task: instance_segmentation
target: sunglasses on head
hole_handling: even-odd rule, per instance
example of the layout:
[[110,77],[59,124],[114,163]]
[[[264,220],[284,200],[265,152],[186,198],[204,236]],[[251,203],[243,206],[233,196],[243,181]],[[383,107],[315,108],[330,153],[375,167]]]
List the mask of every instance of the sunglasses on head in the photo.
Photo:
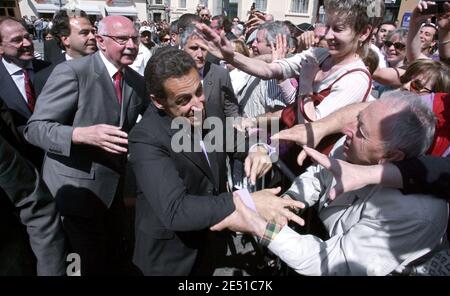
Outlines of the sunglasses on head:
[[431,93],[434,91],[424,86],[420,80],[416,79],[417,80],[412,80],[410,83],[410,90],[414,92],[419,94],[424,93]]
[[384,44],[387,47],[385,48],[390,48],[393,44],[395,48],[395,49],[400,50],[401,50],[405,49],[406,45],[404,43],[398,42],[385,41]]

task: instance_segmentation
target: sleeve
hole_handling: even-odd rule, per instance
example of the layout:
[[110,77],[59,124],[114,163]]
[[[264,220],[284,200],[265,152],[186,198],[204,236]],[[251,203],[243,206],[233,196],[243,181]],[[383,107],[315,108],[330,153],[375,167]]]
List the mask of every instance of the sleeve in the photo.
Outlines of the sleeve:
[[[192,231],[205,229],[219,222],[232,213],[235,209],[231,193],[224,193],[217,196],[209,195],[198,195],[188,194],[186,186],[180,176],[173,159],[171,158],[169,150],[150,135],[141,129],[135,129],[130,140],[130,163],[136,177],[136,181],[145,198],[154,210],[154,212],[167,229],[174,231]],[[143,137],[146,139],[145,141],[137,140]],[[158,174],[153,174],[156,170]]]
[[407,262],[409,258],[417,258],[427,253],[435,245],[436,235],[432,223],[425,221],[413,221],[409,218],[403,220],[399,216],[396,220],[370,219],[363,218],[346,232],[332,237],[325,241],[313,235],[301,235],[286,226],[280,232],[268,246],[271,251],[297,272],[304,275],[386,275],[392,272],[403,263]]
[[323,62],[328,55],[328,50],[321,48],[312,48],[312,49],[304,51],[291,57],[281,60],[273,61],[280,65],[282,69],[283,75],[282,81],[283,80],[294,77],[299,76],[302,68],[302,62],[307,59],[310,58],[317,61],[319,64]]
[[315,205],[319,200],[322,192],[321,175],[321,171],[318,167],[318,165],[308,167],[307,171],[302,174],[295,179],[292,184],[290,188],[287,190],[286,194],[295,199],[304,203],[308,207]]
[[224,92],[224,111],[225,117],[238,117],[239,115],[239,108],[236,96],[235,97],[234,92],[229,73],[227,70],[225,77],[225,81],[222,87],[226,89],[225,92],[222,88],[222,92]]
[[442,158],[443,157],[422,156],[418,158],[414,158],[393,163],[400,170],[403,180],[403,193],[408,194],[418,193],[431,194],[447,200],[450,198],[450,157]]
[[26,227],[29,237],[31,247],[37,259],[37,269],[38,275],[49,275],[56,276],[65,274],[65,251],[64,236],[60,222],[60,217],[56,210],[54,200],[44,183],[40,177],[38,171],[23,158],[0,136],[0,187],[4,190],[14,206],[20,210],[20,220]]
[[344,76],[344,77],[334,84],[329,95],[316,107],[316,120],[320,119],[345,106],[358,102],[362,101],[370,86],[369,84],[370,82],[369,78],[366,74],[361,71],[357,71]]
[[70,156],[73,127],[69,125],[77,110],[78,98],[78,82],[76,73],[65,62],[57,66],[52,73],[49,78],[37,101],[33,115],[30,118],[24,131],[25,139],[32,144],[41,148],[47,152],[58,154],[65,156]]

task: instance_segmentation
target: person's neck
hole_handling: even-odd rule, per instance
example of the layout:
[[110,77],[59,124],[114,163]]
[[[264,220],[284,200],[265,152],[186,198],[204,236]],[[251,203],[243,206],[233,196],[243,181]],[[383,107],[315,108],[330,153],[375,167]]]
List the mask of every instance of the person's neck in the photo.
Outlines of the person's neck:
[[355,53],[353,53],[343,57],[332,57],[333,65],[336,66],[341,66],[349,64],[355,62],[360,59],[359,55]]

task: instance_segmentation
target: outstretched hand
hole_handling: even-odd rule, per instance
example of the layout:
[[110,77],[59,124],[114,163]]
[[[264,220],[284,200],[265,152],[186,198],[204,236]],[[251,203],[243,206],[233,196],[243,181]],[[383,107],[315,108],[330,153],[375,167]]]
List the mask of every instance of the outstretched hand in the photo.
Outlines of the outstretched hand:
[[232,63],[234,55],[234,49],[230,41],[225,37],[225,33],[223,32],[219,35],[213,30],[205,24],[199,23],[201,24],[196,24],[196,34],[208,44],[208,52],[220,59],[225,60],[230,63]]

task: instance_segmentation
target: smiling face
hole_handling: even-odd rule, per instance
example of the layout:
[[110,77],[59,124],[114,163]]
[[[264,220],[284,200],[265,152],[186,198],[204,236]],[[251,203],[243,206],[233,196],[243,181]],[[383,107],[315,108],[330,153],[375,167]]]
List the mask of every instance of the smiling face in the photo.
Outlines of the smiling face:
[[394,35],[388,40],[388,44],[384,46],[384,50],[386,54],[386,59],[390,66],[395,66],[397,65],[405,59],[406,55],[406,48],[405,44],[406,40],[398,35]]
[[262,55],[267,54],[271,54],[272,52],[271,46],[267,42],[266,38],[267,30],[265,29],[259,29],[257,33],[256,37],[252,44],[252,49],[254,56]]
[[[96,38],[99,49],[103,52],[106,58],[117,67],[120,68],[126,65],[131,65],[134,61],[138,52],[138,34],[132,22],[125,17],[117,16],[108,16],[103,19],[104,28],[99,29],[99,33]],[[127,40],[125,44],[121,44],[117,41],[121,40]],[[111,37],[104,36],[106,35]]]
[[343,17],[336,14],[327,14],[327,32],[325,36],[328,46],[330,55],[335,58],[344,59],[351,56],[355,55],[357,51],[358,47],[358,43],[360,36],[356,34],[353,29],[350,25],[345,23]]
[[0,27],[0,33],[2,38],[2,42],[0,44],[0,55],[6,58],[19,65],[20,65],[34,59],[34,48],[31,35],[27,31],[19,22],[11,20],[5,20]]
[[184,117],[189,121],[191,125],[200,125],[205,116],[204,106],[205,100],[202,85],[197,69],[191,69],[188,74],[178,78],[169,78],[163,83],[166,96],[165,99],[152,98],[156,107],[167,112],[165,113],[174,118],[179,117]]
[[387,36],[390,32],[395,30],[396,28],[394,25],[390,24],[382,24],[376,34],[376,44],[378,47],[382,47]]
[[420,29],[420,33],[419,34],[421,43],[422,51],[427,51],[436,44],[436,41],[434,39],[435,34],[437,33],[436,29],[430,26],[425,26]]
[[94,53],[97,49],[95,37],[95,32],[93,27],[89,20],[85,18],[70,18],[70,36],[62,36],[61,39],[65,47],[67,52],[70,56],[75,58],[88,55],[89,54]]

